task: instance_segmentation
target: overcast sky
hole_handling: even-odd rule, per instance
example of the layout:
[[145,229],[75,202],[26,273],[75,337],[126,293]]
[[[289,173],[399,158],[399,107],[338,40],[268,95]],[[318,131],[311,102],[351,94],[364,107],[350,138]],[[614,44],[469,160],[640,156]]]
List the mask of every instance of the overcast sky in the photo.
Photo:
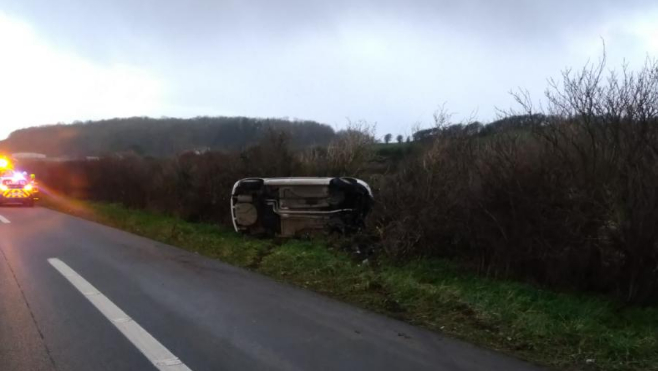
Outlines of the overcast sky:
[[139,115],[186,117],[206,115],[234,115],[312,119],[342,128],[349,119],[376,122],[378,133],[409,134],[414,123],[430,126],[432,114],[442,103],[459,118],[477,111],[477,118],[485,122],[495,118],[495,108],[510,108],[513,104],[507,92],[522,86],[539,98],[546,85],[546,77],[557,76],[564,66],[579,66],[600,56],[604,38],[611,67],[626,59],[632,67],[639,67],[648,56],[658,56],[658,1],[469,0],[461,1],[423,0],[320,0],[0,0],[0,139],[16,128],[52,123]]

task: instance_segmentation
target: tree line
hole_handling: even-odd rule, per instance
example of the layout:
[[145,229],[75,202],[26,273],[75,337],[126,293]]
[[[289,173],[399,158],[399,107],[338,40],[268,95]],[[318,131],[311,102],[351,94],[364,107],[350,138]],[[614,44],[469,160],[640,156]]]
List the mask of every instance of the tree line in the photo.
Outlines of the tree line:
[[312,121],[292,121],[281,119],[263,119],[240,117],[199,117],[190,119],[133,117],[96,121],[80,122],[69,124],[48,125],[17,130],[10,134],[8,138],[0,143],[0,148],[5,152],[34,152],[52,156],[66,156],[70,157],[97,156],[119,153],[133,153],[139,155],[161,157],[176,155],[184,151],[205,150],[224,150],[229,151],[240,150],[255,144],[271,130],[285,131],[290,137],[292,147],[327,145],[336,133],[330,126]]

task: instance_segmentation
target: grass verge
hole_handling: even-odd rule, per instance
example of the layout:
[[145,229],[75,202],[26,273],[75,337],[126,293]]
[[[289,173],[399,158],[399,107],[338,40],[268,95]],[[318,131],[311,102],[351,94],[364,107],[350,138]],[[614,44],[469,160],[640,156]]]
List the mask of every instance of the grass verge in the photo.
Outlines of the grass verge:
[[290,240],[279,244],[241,236],[226,228],[205,224],[189,223],[180,219],[149,212],[127,209],[119,205],[73,201],[50,201],[46,206],[160,241],[259,272],[279,280],[307,288],[359,306],[490,348],[508,353],[537,364],[568,370],[658,370],[658,308],[622,307],[617,303],[594,296],[556,293],[520,283],[491,280],[462,272],[448,261],[413,261],[402,265],[380,260],[377,267],[355,262],[349,254],[333,249],[324,242]]

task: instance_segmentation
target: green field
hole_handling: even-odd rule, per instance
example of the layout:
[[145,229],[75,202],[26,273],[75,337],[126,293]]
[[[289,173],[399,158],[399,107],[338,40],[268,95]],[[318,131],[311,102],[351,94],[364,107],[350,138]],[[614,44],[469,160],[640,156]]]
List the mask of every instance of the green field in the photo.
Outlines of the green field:
[[402,265],[381,261],[376,264],[359,259],[326,241],[308,241],[292,240],[276,241],[243,237],[226,228],[205,224],[189,223],[177,218],[125,208],[114,204],[89,203],[76,201],[46,202],[49,207],[131,232],[267,275],[277,280],[293,284],[384,314],[493,349],[499,350],[534,363],[558,369],[579,370],[658,370],[658,308],[627,307],[600,297],[550,292],[526,284],[486,279],[463,272],[450,262],[438,260],[412,261]]

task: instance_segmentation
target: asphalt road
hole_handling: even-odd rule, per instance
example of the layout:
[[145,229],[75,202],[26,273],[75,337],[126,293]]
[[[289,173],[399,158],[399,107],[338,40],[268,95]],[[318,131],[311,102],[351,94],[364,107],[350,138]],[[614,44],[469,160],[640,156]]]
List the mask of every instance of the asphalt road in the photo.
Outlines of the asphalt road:
[[297,370],[538,370],[531,365],[341,303],[310,292],[275,282],[265,277],[150,240],[43,208],[0,207],[0,232],[0,370],[114,370]]

